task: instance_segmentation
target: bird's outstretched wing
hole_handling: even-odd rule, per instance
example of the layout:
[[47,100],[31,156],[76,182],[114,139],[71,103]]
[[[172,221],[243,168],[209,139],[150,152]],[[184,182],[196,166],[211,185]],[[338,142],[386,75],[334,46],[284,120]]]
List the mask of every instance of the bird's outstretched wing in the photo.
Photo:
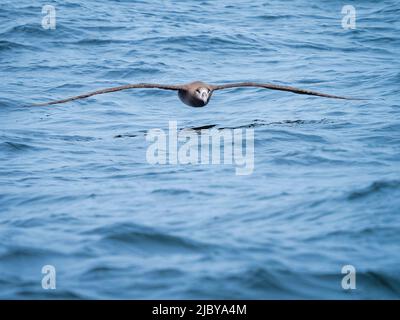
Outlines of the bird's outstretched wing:
[[220,90],[232,88],[245,87],[256,87],[275,90],[286,91],[298,94],[301,94],[317,96],[329,98],[339,99],[352,100],[361,100],[359,99],[351,98],[322,93],[314,91],[297,88],[289,86],[286,86],[266,83],[244,82],[236,83],[220,85],[213,85],[213,90]]
[[96,95],[124,90],[131,89],[152,89],[175,90],[179,90],[185,87],[181,85],[167,85],[155,84],[141,83],[139,84],[132,84],[124,85],[116,87],[102,89],[95,91],[71,97],[65,99],[52,101],[45,103],[38,104],[34,104],[34,106],[45,106],[64,103],[76,100],[87,98]]

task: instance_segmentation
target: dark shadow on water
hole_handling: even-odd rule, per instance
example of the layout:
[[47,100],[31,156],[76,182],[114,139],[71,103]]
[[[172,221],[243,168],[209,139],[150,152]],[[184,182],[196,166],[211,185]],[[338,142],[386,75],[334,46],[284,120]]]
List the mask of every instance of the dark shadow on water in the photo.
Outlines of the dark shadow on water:
[[[179,131],[188,130],[192,130],[200,134],[202,130],[207,130],[215,128],[215,129],[220,130],[231,129],[229,130],[239,129],[252,128],[268,126],[292,126],[307,125],[324,124],[328,124],[334,122],[324,118],[320,120],[287,120],[272,122],[266,122],[265,120],[255,119],[251,123],[239,126],[227,127],[221,126],[217,124],[212,124],[193,127],[188,127],[180,128]],[[146,131],[141,131],[137,133],[128,134],[130,133],[124,134],[119,134],[114,136],[114,138],[135,138],[139,136],[146,135]]]

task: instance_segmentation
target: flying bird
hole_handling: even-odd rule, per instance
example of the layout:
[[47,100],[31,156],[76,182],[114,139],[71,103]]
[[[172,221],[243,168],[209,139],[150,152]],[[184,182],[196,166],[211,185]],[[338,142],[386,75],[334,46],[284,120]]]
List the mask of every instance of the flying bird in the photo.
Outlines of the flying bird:
[[65,103],[76,100],[87,98],[96,95],[130,89],[157,89],[177,91],[181,101],[188,106],[197,108],[206,106],[209,102],[214,92],[217,91],[226,89],[246,87],[253,87],[284,91],[300,94],[323,97],[328,98],[350,100],[359,100],[357,99],[339,96],[287,86],[265,83],[247,82],[233,83],[218,85],[213,85],[198,81],[187,84],[179,85],[168,85],[144,83],[123,85],[121,86],[103,89],[71,97],[65,99],[47,102],[48,103],[35,104],[35,106],[45,106]]

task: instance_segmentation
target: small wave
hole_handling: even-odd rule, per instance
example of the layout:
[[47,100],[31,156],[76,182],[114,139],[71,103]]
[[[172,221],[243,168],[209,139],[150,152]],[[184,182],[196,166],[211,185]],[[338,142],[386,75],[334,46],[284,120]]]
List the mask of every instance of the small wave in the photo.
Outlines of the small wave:
[[399,238],[399,235],[397,226],[393,227],[389,226],[375,226],[373,227],[365,226],[355,228],[347,229],[338,229],[327,232],[323,234],[313,235],[307,238],[306,241],[310,243],[321,241],[324,241],[324,239],[345,239],[350,242],[359,239],[373,238],[378,239],[390,239],[390,241],[394,241]]
[[29,45],[21,44],[16,42],[8,41],[0,41],[0,52],[3,51],[11,50],[16,49],[26,49],[33,50],[37,49],[36,47]]
[[[16,289],[14,294],[17,299],[21,298],[24,299],[42,299],[40,300],[50,299],[77,300],[88,299],[88,297],[75,291],[69,290],[58,289],[51,293],[45,290],[41,289],[36,289],[38,290],[33,289],[35,287],[36,283],[29,285],[32,289]],[[20,282],[16,286],[21,287]]]
[[[211,129],[217,126],[218,125],[202,125],[204,126],[192,127],[188,128],[195,131],[208,130],[206,129]],[[185,129],[180,129],[183,130]]]
[[173,43],[176,47],[176,45],[180,45],[198,50],[201,47],[207,47],[208,50],[214,49],[233,49],[238,50],[239,48],[243,49],[247,48],[251,48],[257,45],[257,39],[252,39],[241,36],[220,37],[208,35],[202,35],[200,36],[180,36],[156,38],[146,39],[149,41],[155,42],[158,46],[167,45],[169,49]]
[[126,68],[113,70],[105,72],[104,77],[109,78],[117,77],[119,78],[126,79],[130,79],[133,77],[137,77],[138,75],[159,74],[163,71],[159,69],[151,67],[139,67],[137,68]]
[[12,246],[14,247],[9,247],[6,252],[2,253],[0,256],[0,260],[4,262],[7,261],[23,258],[24,259],[36,259],[40,260],[44,258],[42,257],[48,256],[52,256],[52,257],[61,255],[60,253],[47,249],[45,249],[32,247]]
[[64,24],[57,24],[57,32],[51,32],[54,30],[47,30],[42,27],[40,23],[33,23],[31,24],[25,24],[13,26],[1,33],[1,36],[7,38],[14,38],[19,36],[20,39],[33,38],[44,38],[59,39],[60,36],[65,36],[68,34],[75,36],[79,29],[75,29]]
[[337,48],[331,45],[320,43],[302,42],[297,43],[293,42],[293,43],[288,42],[286,45],[288,47],[296,49],[300,49],[304,50],[306,49],[324,51],[334,51],[332,50],[338,49]]
[[22,152],[36,149],[36,148],[32,146],[27,144],[13,142],[7,141],[6,142],[0,143],[0,151],[7,152],[12,152],[10,153],[17,152]]
[[130,223],[118,223],[110,226],[101,227],[88,232],[86,233],[101,235],[102,241],[110,243],[109,241],[127,244],[134,250],[149,252],[169,253],[174,252],[179,253],[186,252],[199,253],[209,246],[186,238],[168,234],[151,228]]
[[[216,277],[205,277],[200,278],[195,292],[188,293],[194,296],[204,296],[210,299],[210,292],[213,293],[212,299],[216,297],[223,299],[235,299],[239,298],[252,299],[275,299],[279,298],[283,299],[296,298],[296,290],[299,285],[299,279],[294,278],[292,274],[286,270],[275,270],[272,268],[266,268],[259,266],[253,266],[234,273],[220,274]],[[210,290],[210,286],[213,286],[213,283],[229,283],[229,287]],[[238,288],[239,292],[235,292],[235,288]],[[289,279],[288,281],[284,281],[284,278]]]
[[13,26],[1,34],[3,36],[14,36],[18,34],[23,34],[28,36],[37,35],[47,35],[49,34],[48,30],[44,29],[40,24],[25,24],[23,25]]
[[133,138],[138,137],[138,134],[117,134],[119,135],[115,135],[114,138]]
[[281,20],[285,20],[290,19],[295,17],[294,15],[288,14],[276,15],[265,14],[255,17],[262,20],[272,21]]
[[385,190],[389,190],[398,189],[400,188],[400,181],[396,180],[392,180],[394,181],[376,181],[374,182],[369,186],[363,189],[351,192],[349,196],[348,197],[349,200],[353,200],[363,198],[373,194],[381,192]]
[[67,141],[86,142],[94,141],[97,140],[101,140],[101,138],[97,138],[88,136],[72,135],[73,136],[67,135],[52,135],[48,138],[50,139]]
[[394,296],[398,298],[400,291],[400,283],[399,279],[398,274],[394,275],[387,273],[378,272],[374,271],[367,271],[362,273],[358,273],[358,278],[363,282],[365,287],[369,287],[374,290],[378,289],[383,291],[387,294],[394,294]]
[[190,192],[189,190],[181,189],[174,189],[168,188],[170,189],[157,189],[151,192],[154,194],[163,194],[175,196],[180,195],[186,194],[190,194]]
[[21,103],[20,102],[15,100],[2,98],[2,100],[0,100],[0,108],[12,107],[15,108],[19,106],[20,107],[21,107]]
[[49,89],[50,92],[50,90],[59,89],[82,89],[82,85],[77,83],[67,83],[60,85],[53,88]]
[[84,45],[100,45],[115,44],[117,43],[122,44],[129,43],[129,41],[125,40],[106,39],[86,38],[88,39],[84,39],[72,42],[69,42],[69,44]]

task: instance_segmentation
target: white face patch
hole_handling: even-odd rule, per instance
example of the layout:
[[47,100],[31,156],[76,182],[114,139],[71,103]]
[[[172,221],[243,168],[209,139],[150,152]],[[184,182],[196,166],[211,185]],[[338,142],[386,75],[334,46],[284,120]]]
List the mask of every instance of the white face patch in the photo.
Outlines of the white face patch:
[[209,90],[206,88],[200,88],[196,90],[197,96],[198,94],[199,99],[204,100],[202,101],[207,102],[209,97]]

